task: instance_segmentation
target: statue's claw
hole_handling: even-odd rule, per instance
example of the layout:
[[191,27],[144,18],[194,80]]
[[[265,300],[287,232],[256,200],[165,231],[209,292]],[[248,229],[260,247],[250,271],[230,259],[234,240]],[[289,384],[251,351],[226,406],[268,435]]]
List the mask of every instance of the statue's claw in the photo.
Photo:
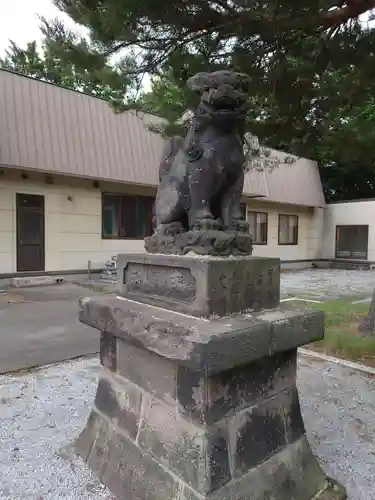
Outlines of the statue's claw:
[[206,218],[201,218],[193,222],[192,229],[194,231],[218,230],[222,229],[222,225],[220,221],[215,219],[212,217],[204,217]]
[[233,231],[243,233],[249,233],[250,226],[249,225],[246,221],[242,220],[236,220],[232,222],[228,228],[229,231]]

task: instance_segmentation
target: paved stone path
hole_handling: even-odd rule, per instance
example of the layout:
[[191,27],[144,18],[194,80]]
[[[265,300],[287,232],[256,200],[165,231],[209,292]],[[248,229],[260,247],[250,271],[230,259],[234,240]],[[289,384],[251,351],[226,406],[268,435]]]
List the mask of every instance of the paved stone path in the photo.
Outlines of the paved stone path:
[[286,272],[281,274],[281,293],[283,297],[293,295],[301,297],[303,296],[320,299],[333,299],[346,296],[349,297],[360,297],[371,296],[375,287],[375,271],[333,270],[313,270],[309,269],[296,272]]
[[[27,498],[35,500],[114,500],[110,494],[89,471],[83,463],[65,452],[66,447],[75,439],[83,428],[91,408],[96,389],[99,366],[98,359],[87,359],[51,366],[35,372],[16,377],[0,376],[0,478],[0,500],[23,500]],[[375,380],[332,364],[301,358],[298,377],[303,411],[309,439],[326,470],[341,481],[348,488],[349,500],[374,500],[375,454]]]

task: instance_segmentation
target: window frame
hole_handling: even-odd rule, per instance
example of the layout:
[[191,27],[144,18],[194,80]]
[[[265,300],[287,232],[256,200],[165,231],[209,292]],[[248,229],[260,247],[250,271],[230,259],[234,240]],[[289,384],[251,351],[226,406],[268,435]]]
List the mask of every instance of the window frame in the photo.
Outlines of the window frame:
[[254,240],[252,235],[251,234],[252,240],[252,244],[255,245],[260,246],[264,246],[268,245],[268,212],[259,211],[253,210],[248,210],[247,213],[247,222],[249,222],[250,218],[250,214],[254,214],[255,216],[255,225],[256,223],[256,215],[258,214],[267,216],[266,217],[266,222],[265,220],[266,228],[266,237],[265,242],[258,242]]
[[[281,246],[298,246],[299,238],[299,216],[294,214],[280,214],[279,212],[278,217],[278,245]],[[295,218],[297,223],[296,226],[296,237],[295,241],[291,242],[281,242],[280,239],[281,225],[281,221],[282,217]]]
[[[121,230],[121,225],[122,203],[123,205],[122,199],[126,197],[136,200],[135,203],[138,204],[140,199],[149,199],[154,201],[155,197],[144,195],[137,195],[125,193],[102,192],[101,199],[101,240],[142,240],[146,237],[152,235],[152,212],[150,215],[150,234],[145,236],[136,236],[132,237],[126,236],[112,236],[104,235],[104,205],[105,197],[118,197],[120,201],[119,202],[119,207],[118,212],[116,216],[118,227]],[[138,207],[136,204],[136,211]]]
[[[368,254],[369,232],[369,225],[367,224],[342,224],[340,225],[336,225],[335,228],[335,259],[347,260],[366,261],[368,260]],[[340,229],[347,228],[354,228],[364,227],[367,228],[367,240],[366,257],[364,258],[353,257],[352,254],[350,257],[346,257],[338,256],[338,242],[339,244],[338,232]]]
[[241,215],[243,216],[243,220],[246,221],[247,221],[247,204],[245,203],[240,203],[240,207]]

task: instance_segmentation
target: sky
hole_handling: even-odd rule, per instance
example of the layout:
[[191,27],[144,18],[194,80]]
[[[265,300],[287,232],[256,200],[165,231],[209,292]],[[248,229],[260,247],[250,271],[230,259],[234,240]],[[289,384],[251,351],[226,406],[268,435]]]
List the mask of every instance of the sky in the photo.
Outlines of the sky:
[[[37,42],[42,40],[42,35],[39,28],[40,22],[38,16],[45,17],[48,21],[57,18],[63,21],[64,25],[68,28],[76,32],[84,34],[84,28],[79,28],[71,19],[56,8],[51,0],[0,0],[5,5],[1,5],[0,26],[0,58],[5,57],[5,52],[10,44],[9,40],[13,41],[22,48],[26,47],[26,43],[36,40]],[[151,83],[150,78],[146,75],[143,80],[142,85],[143,90],[149,90]]]
[[67,16],[63,14],[53,5],[52,0],[2,0],[0,20],[0,57],[3,57],[6,49],[8,48],[10,39],[17,43],[18,46],[24,47],[30,41],[41,39],[41,33],[39,29],[39,22],[38,15],[45,17],[49,20],[59,17],[67,27],[73,28],[74,24]]

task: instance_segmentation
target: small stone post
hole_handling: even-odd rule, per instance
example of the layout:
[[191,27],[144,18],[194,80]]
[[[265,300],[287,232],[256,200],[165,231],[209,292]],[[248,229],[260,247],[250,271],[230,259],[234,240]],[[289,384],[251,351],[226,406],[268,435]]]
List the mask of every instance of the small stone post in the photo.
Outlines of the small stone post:
[[374,290],[368,314],[366,316],[362,321],[359,326],[359,330],[363,335],[374,336],[375,336],[375,288]]

